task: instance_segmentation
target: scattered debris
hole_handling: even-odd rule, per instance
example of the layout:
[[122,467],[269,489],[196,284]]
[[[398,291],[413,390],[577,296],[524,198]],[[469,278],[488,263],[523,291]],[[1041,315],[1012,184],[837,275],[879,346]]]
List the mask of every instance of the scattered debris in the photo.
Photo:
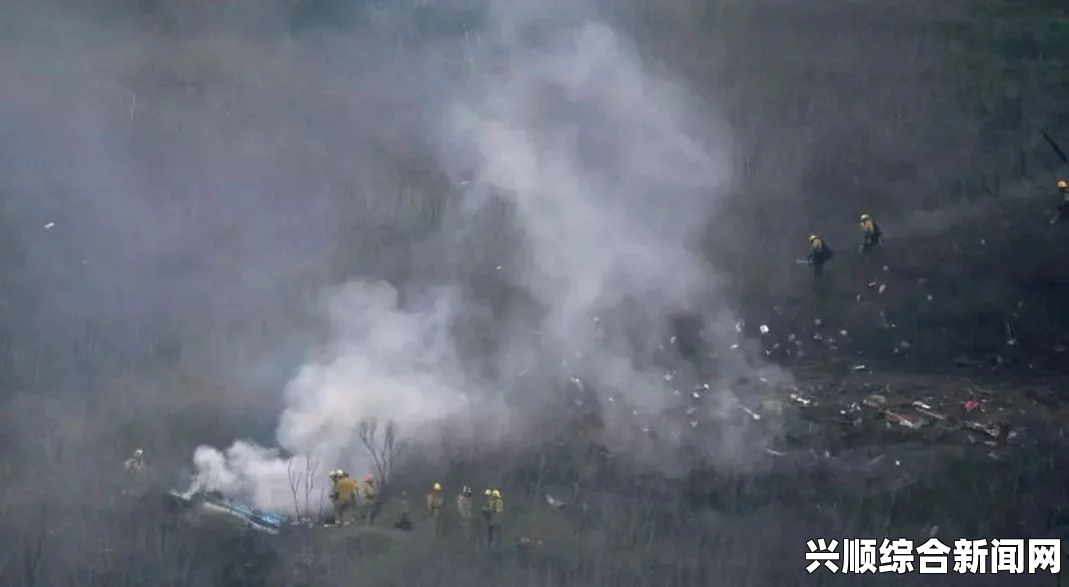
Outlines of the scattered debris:
[[966,413],[970,413],[980,407],[980,403],[976,400],[968,400],[963,404],[963,408]]
[[740,404],[738,407],[743,411],[750,415],[753,420],[757,421],[761,420],[761,415],[746,407]]
[[973,421],[967,421],[962,424],[967,429],[975,431],[988,435],[993,438],[1000,438],[1000,426],[990,425]]
[[887,402],[886,397],[880,394],[873,394],[864,399],[862,403],[866,406],[873,408],[881,408],[886,405]]
[[54,227],[56,223],[52,222],[48,222],[48,223],[44,225],[44,229],[47,230],[48,230]]
[[926,420],[919,418],[912,418],[887,409],[883,412],[889,421],[904,427],[911,429],[920,429],[926,424]]

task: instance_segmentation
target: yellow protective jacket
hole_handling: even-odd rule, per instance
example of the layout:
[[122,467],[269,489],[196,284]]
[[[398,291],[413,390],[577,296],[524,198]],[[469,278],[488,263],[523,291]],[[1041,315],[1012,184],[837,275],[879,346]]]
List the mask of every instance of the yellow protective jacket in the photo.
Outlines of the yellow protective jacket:
[[432,491],[427,494],[426,499],[427,510],[432,513],[440,511],[443,506],[444,501],[441,493]]
[[831,256],[830,254],[830,250],[825,244],[822,238],[818,238],[811,241],[811,249],[808,258],[811,263],[821,263],[829,260]]
[[372,484],[364,482],[360,486],[360,490],[361,496],[365,502],[369,503],[373,503],[377,498],[377,494],[375,488]]
[[1069,188],[1062,188],[1064,189],[1060,189],[1063,199],[1064,202],[1069,203]]
[[356,483],[350,478],[344,477],[338,479],[334,485],[334,498],[336,503],[343,504],[350,504],[355,503],[357,490]]
[[504,505],[503,498],[489,497],[483,507],[484,513],[496,516],[503,514]]

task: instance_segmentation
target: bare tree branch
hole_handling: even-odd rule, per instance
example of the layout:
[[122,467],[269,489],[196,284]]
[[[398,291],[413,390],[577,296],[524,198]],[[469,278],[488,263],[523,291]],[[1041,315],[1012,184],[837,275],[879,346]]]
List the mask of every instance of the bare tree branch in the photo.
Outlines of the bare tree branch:
[[398,442],[396,422],[388,421],[383,429],[381,436],[377,419],[369,418],[361,421],[357,428],[357,435],[371,459],[378,479],[380,491],[384,491],[390,481],[394,468],[396,460],[404,448],[402,443]]

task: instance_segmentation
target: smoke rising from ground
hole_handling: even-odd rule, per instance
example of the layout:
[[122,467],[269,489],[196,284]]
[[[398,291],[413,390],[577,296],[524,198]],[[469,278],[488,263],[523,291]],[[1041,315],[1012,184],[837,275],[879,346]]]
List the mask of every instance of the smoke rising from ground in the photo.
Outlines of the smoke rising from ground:
[[[696,244],[730,178],[728,138],[714,123],[715,111],[692,102],[685,87],[651,71],[625,37],[605,24],[540,12],[521,14],[494,6],[495,19],[467,49],[470,70],[466,81],[442,99],[440,122],[426,139],[441,148],[441,166],[476,171],[440,227],[443,237],[415,245],[411,254],[458,266],[452,277],[467,280],[488,272],[508,291],[521,292],[538,311],[489,324],[508,333],[497,339],[492,376],[469,369],[454,329],[472,307],[488,303],[455,282],[413,289],[359,278],[326,294],[332,341],[303,365],[288,386],[276,438],[285,453],[361,473],[369,464],[355,438],[355,424],[366,418],[397,421],[404,434],[418,436],[456,416],[478,424],[480,437],[495,423],[522,421],[528,411],[551,406],[561,383],[570,378],[622,413],[609,418],[604,443],[635,456],[648,443],[641,428],[655,428],[663,444],[648,451],[646,464],[662,463],[683,445],[687,422],[664,419],[661,411],[679,402],[664,374],[681,363],[667,343],[672,316],[702,310],[714,350],[725,351],[734,338],[730,308],[718,300],[718,284],[696,250]],[[285,457],[242,442],[223,452],[200,447],[195,460],[204,481],[253,498],[261,506],[286,510],[289,503]],[[713,393],[729,398],[731,382],[760,368],[750,358],[737,354],[719,361]],[[499,225],[472,235],[478,217],[492,209],[506,210]],[[713,432],[720,451],[735,452],[731,429]],[[504,418],[503,406],[486,409],[485,397],[501,398],[512,407],[511,418]],[[518,377],[535,365],[539,384],[520,387]],[[521,442],[504,429],[488,436],[503,442]],[[475,247],[481,260],[461,257],[457,247]]]

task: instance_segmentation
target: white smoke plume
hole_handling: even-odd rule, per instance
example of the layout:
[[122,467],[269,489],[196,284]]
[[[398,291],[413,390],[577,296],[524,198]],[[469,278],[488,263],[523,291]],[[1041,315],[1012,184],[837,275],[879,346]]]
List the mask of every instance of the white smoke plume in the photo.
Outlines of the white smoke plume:
[[278,446],[290,457],[243,440],[223,452],[207,446],[198,447],[193,460],[198,472],[197,485],[252,500],[257,506],[276,511],[292,512],[306,504],[294,503],[292,487],[294,471],[304,472],[307,458],[318,465],[316,473],[322,476],[328,469],[341,468],[358,472],[374,471],[369,456],[357,437],[358,424],[365,419],[395,422],[402,429],[418,434],[420,425],[442,419],[465,408],[463,373],[447,339],[453,310],[450,292],[434,292],[427,304],[408,311],[400,309],[397,289],[387,283],[355,281],[330,290],[324,295],[326,316],[332,327],[332,343],[303,365],[286,388],[286,408],[281,415],[277,431]]
[[[287,454],[315,458],[325,468],[365,469],[368,464],[354,441],[354,428],[362,418],[395,419],[407,436],[431,430],[454,415],[471,414],[471,396],[493,388],[507,397],[521,371],[534,364],[594,388],[601,400],[616,402],[657,428],[671,448],[678,448],[687,425],[660,417],[676,398],[660,364],[669,318],[679,312],[700,312],[721,351],[734,341],[734,319],[696,245],[731,178],[728,141],[708,107],[694,103],[685,88],[652,71],[626,39],[606,24],[578,19],[546,19],[553,11],[526,12],[495,5],[496,25],[481,32],[479,45],[467,49],[471,71],[465,83],[443,101],[441,125],[429,139],[442,146],[442,166],[475,168],[475,182],[466,188],[461,216],[442,226],[444,233],[470,231],[472,215],[494,202],[509,209],[509,225],[475,244],[491,251],[516,245],[500,275],[541,307],[540,318],[528,327],[510,328],[493,357],[496,381],[468,370],[451,330],[467,300],[458,289],[423,292],[422,303],[400,302],[395,286],[356,280],[328,293],[328,317],[334,329],[331,345],[308,361],[290,382],[277,432],[278,445]],[[244,495],[260,506],[285,511],[292,509],[284,457],[247,443],[237,443],[224,453],[202,446],[194,458],[202,479],[228,493]],[[731,381],[766,367],[738,354],[718,360],[717,393],[731,395]],[[633,420],[610,420],[607,442],[622,442],[632,436]],[[737,452],[740,443],[731,430],[721,430],[714,441],[720,451]],[[415,250],[439,259],[456,259],[457,252]],[[446,238],[436,243],[454,247],[459,239]]]

